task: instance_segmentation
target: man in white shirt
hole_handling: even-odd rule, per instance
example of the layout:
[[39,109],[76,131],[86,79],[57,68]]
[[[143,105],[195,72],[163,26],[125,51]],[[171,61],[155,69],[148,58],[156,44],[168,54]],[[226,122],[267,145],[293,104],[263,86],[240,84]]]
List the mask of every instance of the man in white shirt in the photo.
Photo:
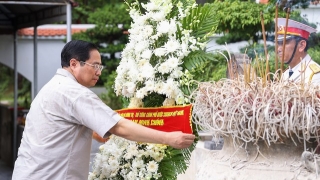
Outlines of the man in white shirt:
[[98,80],[102,69],[100,53],[94,44],[83,41],[74,40],[67,43],[61,53],[61,62],[62,68],[57,70],[55,75],[40,91],[33,101],[29,112],[26,119],[26,124],[20,146],[12,177],[13,180],[57,180],[72,179],[81,180],[87,179],[88,175],[91,143],[92,139],[92,129],[102,137],[107,138],[111,133],[133,141],[166,144],[176,148],[187,148],[193,143],[195,136],[191,134],[187,134],[180,132],[164,132],[151,129],[137,124],[123,118],[105,104],[91,91],[87,88],[94,86]]
[[[282,79],[291,81],[299,83],[320,83],[320,66],[315,62],[311,58],[307,53],[308,45],[308,39],[310,34],[316,32],[316,29],[296,21],[288,19],[288,27],[286,27],[286,18],[278,18],[278,37],[277,41],[278,45],[278,54],[281,59],[284,51],[284,60],[283,58],[284,63],[289,65],[289,67],[284,73]],[[285,30],[287,30],[286,34],[286,38],[285,51],[283,48]]]

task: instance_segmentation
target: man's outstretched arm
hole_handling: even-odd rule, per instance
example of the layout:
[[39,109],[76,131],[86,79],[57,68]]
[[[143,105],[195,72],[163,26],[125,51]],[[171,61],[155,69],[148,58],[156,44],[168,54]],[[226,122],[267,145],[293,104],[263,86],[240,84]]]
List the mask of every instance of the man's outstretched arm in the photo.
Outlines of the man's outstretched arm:
[[165,144],[173,147],[179,149],[186,148],[190,146],[194,141],[195,137],[196,136],[192,134],[188,134],[180,132],[165,132],[156,130],[140,125],[129,120],[123,118],[112,128],[111,128],[109,132],[116,135],[132,141],[151,143],[161,144]]

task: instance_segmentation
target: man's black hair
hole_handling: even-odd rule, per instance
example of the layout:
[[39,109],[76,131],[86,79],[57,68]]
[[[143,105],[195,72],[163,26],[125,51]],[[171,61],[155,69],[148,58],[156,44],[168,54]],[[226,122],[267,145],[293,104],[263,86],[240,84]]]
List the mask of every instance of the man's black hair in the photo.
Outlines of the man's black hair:
[[69,67],[70,65],[70,60],[73,58],[79,61],[83,61],[83,62],[87,61],[90,57],[90,51],[93,50],[98,50],[98,48],[95,44],[88,42],[80,40],[72,40],[65,45],[61,52],[61,66],[64,67]]

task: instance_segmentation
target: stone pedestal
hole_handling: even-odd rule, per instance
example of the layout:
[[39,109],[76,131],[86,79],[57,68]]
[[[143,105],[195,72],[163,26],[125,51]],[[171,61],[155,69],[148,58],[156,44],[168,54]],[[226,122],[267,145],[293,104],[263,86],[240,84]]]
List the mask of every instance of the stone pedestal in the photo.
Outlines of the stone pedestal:
[[[185,174],[184,180],[262,180],[307,180],[320,179],[316,174],[308,171],[303,165],[301,160],[301,155],[304,150],[304,143],[296,140],[296,144],[290,139],[285,139],[280,143],[267,145],[265,141],[260,141],[256,144],[252,143],[243,144],[242,146],[234,146],[232,138],[225,138],[224,142],[224,146],[222,150],[208,150],[203,147],[203,142],[199,142],[196,148],[192,154],[191,163]],[[310,148],[314,144],[306,143],[307,147]]]

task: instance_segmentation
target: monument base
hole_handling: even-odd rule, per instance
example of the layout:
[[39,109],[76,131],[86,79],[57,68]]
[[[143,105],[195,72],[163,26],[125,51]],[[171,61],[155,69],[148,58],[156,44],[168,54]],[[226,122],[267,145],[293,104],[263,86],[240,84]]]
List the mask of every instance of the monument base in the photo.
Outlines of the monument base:
[[[224,145],[222,150],[208,150],[203,147],[204,142],[199,142],[191,157],[191,163],[185,174],[179,177],[191,177],[188,179],[197,180],[287,180],[291,179],[298,180],[311,180],[320,179],[320,175],[309,171],[304,165],[303,161],[301,161],[301,156],[304,151],[304,143],[295,140],[296,144],[290,139],[284,139],[280,144],[271,144],[269,147],[264,141],[260,141],[256,144],[252,143],[242,144],[242,146],[234,146],[232,138],[224,138]],[[315,144],[306,143],[306,147],[310,149]]]

